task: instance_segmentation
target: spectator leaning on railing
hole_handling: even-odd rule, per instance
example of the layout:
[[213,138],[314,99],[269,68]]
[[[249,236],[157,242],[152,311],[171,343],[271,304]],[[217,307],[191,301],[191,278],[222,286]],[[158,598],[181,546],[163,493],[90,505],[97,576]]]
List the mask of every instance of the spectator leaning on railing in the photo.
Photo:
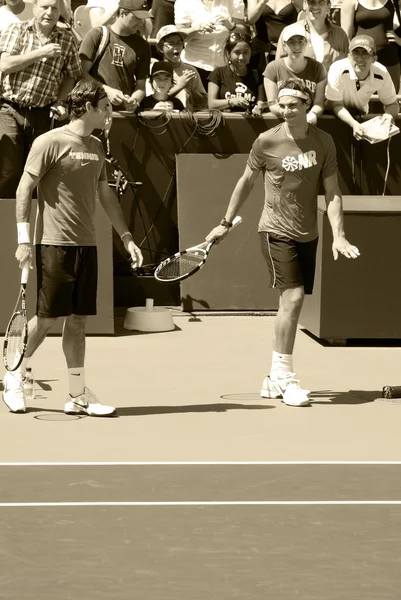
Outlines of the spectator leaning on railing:
[[[115,22],[104,30],[101,26],[91,30],[85,37],[80,47],[79,54],[81,59],[84,76],[87,81],[95,80],[103,84],[109,99],[114,106],[122,110],[134,111],[138,106],[145,96],[146,79],[149,73],[150,57],[150,46],[137,32],[138,22],[149,17],[149,12],[141,9],[143,2],[139,0],[120,0],[120,5]],[[103,36],[107,34],[107,40],[103,51],[99,56],[98,51],[101,44],[105,41]]]
[[394,85],[386,68],[376,61],[377,57],[374,40],[368,36],[356,36],[351,42],[349,56],[344,59],[333,64],[330,68],[328,74],[328,84],[326,94],[329,106],[337,117],[350,126],[355,134],[362,136],[361,124],[355,119],[355,115],[368,113],[370,97],[376,93],[384,106],[384,113],[393,117],[397,116],[399,109]]
[[0,36],[0,70],[2,74],[2,89],[0,101],[0,198],[14,197],[30,146],[35,138],[49,130],[51,121],[50,110],[52,106],[60,118],[67,117],[67,112],[63,102],[74,85],[82,76],[75,42],[70,31],[58,27],[57,23],[60,13],[59,0],[34,0],[33,5],[34,19],[10,25]]

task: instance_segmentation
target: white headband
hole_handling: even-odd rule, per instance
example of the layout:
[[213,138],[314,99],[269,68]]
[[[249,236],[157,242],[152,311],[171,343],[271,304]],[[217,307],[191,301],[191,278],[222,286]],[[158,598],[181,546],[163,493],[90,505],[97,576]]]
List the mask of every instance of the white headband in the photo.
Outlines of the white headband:
[[308,100],[308,96],[304,93],[298,90],[296,90],[288,88],[284,88],[279,91],[278,96],[279,98],[283,96],[294,96],[303,99]]

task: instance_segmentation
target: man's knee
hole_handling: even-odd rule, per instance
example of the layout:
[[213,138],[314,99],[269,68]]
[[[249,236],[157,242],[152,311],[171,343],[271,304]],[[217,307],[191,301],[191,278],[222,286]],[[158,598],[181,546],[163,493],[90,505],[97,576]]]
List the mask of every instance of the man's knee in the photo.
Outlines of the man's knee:
[[87,319],[87,315],[78,315],[72,314],[65,318],[65,327],[67,327],[71,329],[78,330],[85,329]]
[[303,304],[305,294],[303,286],[299,286],[294,288],[288,288],[281,291],[280,308],[287,313],[292,314],[299,314]]

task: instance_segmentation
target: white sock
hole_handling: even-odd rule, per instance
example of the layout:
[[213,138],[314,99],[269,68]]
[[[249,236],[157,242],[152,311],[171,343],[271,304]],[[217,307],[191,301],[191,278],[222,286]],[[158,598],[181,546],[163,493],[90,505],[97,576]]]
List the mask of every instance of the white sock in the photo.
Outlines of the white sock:
[[84,393],[85,389],[85,371],[84,367],[80,368],[68,368],[69,392],[70,396],[76,397]]
[[293,372],[293,365],[292,354],[284,354],[273,351],[272,356],[272,362],[270,374],[270,379],[276,379],[286,374],[286,373]]

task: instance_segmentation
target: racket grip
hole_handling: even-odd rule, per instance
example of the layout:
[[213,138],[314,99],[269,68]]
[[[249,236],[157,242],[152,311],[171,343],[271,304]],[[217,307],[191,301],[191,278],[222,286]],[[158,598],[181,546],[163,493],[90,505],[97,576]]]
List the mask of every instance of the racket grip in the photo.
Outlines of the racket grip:
[[26,261],[23,266],[22,268],[21,277],[21,284],[27,284],[29,273],[30,266],[30,262],[28,261]]

